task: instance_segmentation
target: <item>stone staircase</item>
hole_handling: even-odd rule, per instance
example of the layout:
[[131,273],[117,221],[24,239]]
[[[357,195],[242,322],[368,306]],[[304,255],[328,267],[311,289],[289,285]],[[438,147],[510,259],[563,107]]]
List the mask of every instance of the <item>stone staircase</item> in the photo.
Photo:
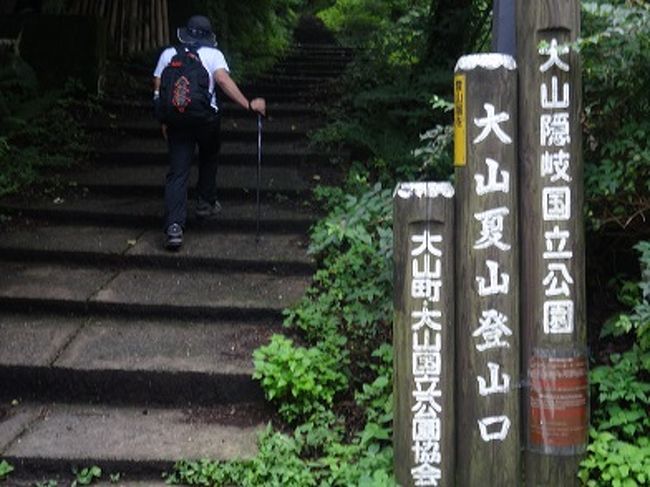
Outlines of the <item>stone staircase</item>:
[[[150,116],[149,93],[143,89],[141,100],[113,100],[106,108],[107,115],[89,123],[97,138],[97,159],[64,177],[66,182],[41,198],[15,196],[0,201],[0,214],[12,216],[0,239],[0,455],[17,468],[6,485],[29,485],[34,479],[55,478],[67,485],[72,467],[99,465],[108,473],[122,473],[122,484],[153,485],[176,460],[208,457],[222,460],[254,456],[257,434],[273,416],[253,378],[251,352],[281,330],[281,310],[299,300],[309,282],[315,265],[306,253],[307,231],[318,215],[309,203],[311,190],[317,183],[336,182],[337,174],[326,157],[313,151],[307,143],[307,132],[319,125],[319,113],[314,100],[342,72],[352,53],[332,45],[298,45],[271,72],[242,89],[248,96],[267,96],[269,115],[265,121],[260,241],[255,240],[256,119],[249,114],[226,103],[223,115],[223,144],[218,180],[222,214],[215,222],[200,223],[190,217],[183,248],[175,254],[162,250],[162,195],[166,164],[166,146]],[[146,73],[142,77],[143,87],[151,81]]]

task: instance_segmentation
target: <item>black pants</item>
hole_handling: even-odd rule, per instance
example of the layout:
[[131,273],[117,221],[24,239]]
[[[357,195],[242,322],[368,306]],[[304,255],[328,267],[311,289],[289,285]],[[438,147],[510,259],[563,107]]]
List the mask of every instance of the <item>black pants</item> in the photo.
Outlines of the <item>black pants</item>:
[[177,223],[184,227],[187,219],[187,189],[193,155],[197,144],[199,151],[199,173],[197,185],[198,198],[212,205],[216,200],[216,179],[218,164],[218,156],[221,144],[220,137],[220,120],[217,116],[214,121],[197,127],[185,128],[168,126],[169,170],[166,177],[165,194],[165,217],[164,230],[173,223]]

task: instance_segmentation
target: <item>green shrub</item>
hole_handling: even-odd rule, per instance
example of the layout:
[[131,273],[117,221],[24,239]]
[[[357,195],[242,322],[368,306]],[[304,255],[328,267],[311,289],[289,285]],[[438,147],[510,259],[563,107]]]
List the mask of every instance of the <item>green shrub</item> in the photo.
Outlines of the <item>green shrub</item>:
[[[647,141],[650,136],[650,77],[647,72],[650,61],[650,9],[641,3],[617,1],[604,2],[583,2],[583,38],[578,44],[582,54],[583,66],[585,112],[584,135],[585,171],[585,187],[590,223],[596,228],[609,224],[625,227],[635,224],[642,227],[646,216],[650,211],[650,152]],[[602,52],[616,52],[617,56],[603,56]]]
[[[378,31],[385,33],[400,27],[396,25],[407,15],[414,15],[421,12],[425,6],[426,2],[408,2],[404,0],[338,0],[330,7],[318,13],[318,17],[346,44],[360,46],[366,46],[370,39],[374,39],[373,35]],[[411,35],[414,39],[423,32],[411,30]]]
[[340,189],[320,189],[320,199],[331,200],[323,205],[330,207],[330,214],[313,228],[310,250],[321,263],[305,296],[299,303],[287,311],[285,325],[301,330],[309,342],[316,343],[324,336],[341,335],[346,337],[355,381],[364,381],[371,353],[390,337],[392,314],[392,203],[391,192],[378,184],[370,187],[363,176],[353,174],[347,188],[353,193],[346,194]]
[[5,66],[0,69],[0,129],[3,135],[0,139],[0,196],[16,192],[36,182],[53,169],[69,167],[82,158],[88,151],[88,141],[86,133],[78,117],[92,108],[87,92],[77,81],[69,80],[63,90],[57,91],[38,92],[38,86],[30,67],[17,57],[9,54]]
[[293,341],[281,335],[274,335],[268,345],[260,348],[254,352],[255,371],[253,377],[260,380],[267,399],[279,403],[279,412],[289,423],[301,419],[305,419],[322,408],[331,408],[335,395],[347,387],[347,376],[340,370],[342,366],[340,350],[346,341],[342,338],[330,338],[326,345],[321,345],[324,349],[316,347],[307,348],[294,346]]
[[370,365],[371,369],[376,376],[374,381],[362,385],[361,390],[355,394],[355,399],[359,405],[366,411],[366,417],[369,423],[377,424],[387,428],[391,427],[393,416],[393,352],[392,345],[387,344],[383,344],[371,354],[378,362]]
[[61,100],[48,110],[36,116],[27,122],[21,119],[14,119],[13,127],[8,136],[0,138],[0,196],[16,192],[38,181],[51,170],[70,167],[81,159],[88,151],[86,132],[78,121],[73,117],[65,106],[65,102]]
[[24,101],[30,98],[37,98],[38,90],[38,82],[34,70],[19,57],[13,54],[0,55],[0,61],[3,63],[0,67],[0,124],[7,117],[12,115]]
[[641,262],[644,270],[643,279],[636,287],[636,293],[627,293],[627,301],[636,294],[634,306],[631,313],[622,313],[607,323],[602,332],[601,338],[613,341],[619,347],[626,347],[622,352],[612,353],[607,357],[607,362],[591,370],[591,380],[594,391],[593,396],[597,405],[593,412],[591,436],[587,458],[582,462],[579,476],[587,486],[621,485],[626,486],[646,485],[650,480],[650,357],[650,242],[643,242],[636,247],[641,253]]
[[258,455],[252,461],[232,462],[215,462],[207,460],[178,462],[167,479],[168,483],[189,485],[255,487],[263,486],[276,487],[295,486],[344,487],[355,486],[378,487],[393,487],[395,483],[392,473],[392,449],[386,445],[390,433],[371,424],[350,443],[342,443],[342,424],[329,413],[321,413],[301,426],[291,435],[275,432],[269,426],[260,438]]

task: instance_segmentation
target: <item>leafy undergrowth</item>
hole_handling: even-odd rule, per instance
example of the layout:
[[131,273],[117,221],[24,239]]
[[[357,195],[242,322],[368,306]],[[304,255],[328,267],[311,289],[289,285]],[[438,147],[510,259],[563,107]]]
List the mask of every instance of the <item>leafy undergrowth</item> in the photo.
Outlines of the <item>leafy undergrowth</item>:
[[87,101],[89,97],[84,88],[77,82],[69,81],[63,90],[43,92],[39,90],[38,84],[31,68],[15,55],[3,55],[4,64],[0,71],[0,169],[0,196],[16,193],[50,176],[55,172],[72,166],[88,153],[88,138],[80,119],[82,114],[95,107]]
[[[596,229],[609,226],[619,231],[622,226],[628,233],[640,235],[635,241],[648,237],[647,218],[650,213],[650,150],[647,143],[650,132],[650,77],[647,72],[650,61],[650,7],[644,2],[614,0],[583,2],[584,38],[578,43],[584,63],[583,69],[585,110],[584,130],[585,190],[588,207],[588,222]],[[602,52],[617,52],[616,56],[602,57]]]
[[579,477],[588,486],[640,486],[650,484],[650,258],[650,242],[642,242],[635,247],[641,254],[641,264],[644,271],[641,283],[627,283],[623,286],[622,301],[631,306],[631,311],[622,313],[606,323],[601,334],[601,339],[611,341],[616,350],[602,357],[604,363],[591,370],[591,380],[595,405],[592,422],[591,437],[587,458],[582,462]]

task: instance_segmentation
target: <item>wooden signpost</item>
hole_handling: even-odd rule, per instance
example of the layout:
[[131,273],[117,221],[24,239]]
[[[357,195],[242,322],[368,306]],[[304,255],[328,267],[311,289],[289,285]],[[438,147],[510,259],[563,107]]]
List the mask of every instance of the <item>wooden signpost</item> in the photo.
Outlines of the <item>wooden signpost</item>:
[[477,54],[462,57],[458,62],[455,75],[456,219],[456,367],[461,373],[457,378],[457,457],[458,467],[457,486],[479,486],[489,479],[489,486],[517,486],[521,479],[520,457],[519,338],[519,288],[517,170],[516,134],[517,130],[517,76],[515,59],[505,54]]
[[424,486],[454,486],[454,324],[454,251],[453,242],[454,224],[454,188],[448,183],[401,183],[396,189],[394,197],[394,254],[395,286],[394,353],[394,464],[397,481],[401,487]]
[[517,51],[519,70],[519,117],[521,265],[523,371],[528,381],[528,388],[524,396],[526,456],[525,467],[526,484],[532,486],[576,486],[578,465],[587,443],[588,413],[588,383],[587,376],[585,282],[583,205],[583,169],[581,149],[581,72],[578,54],[568,46],[578,37],[580,29],[580,2],[576,0],[531,0],[517,3]]
[[[588,440],[588,367],[586,347],[586,319],[583,203],[583,168],[581,150],[581,75],[578,55],[569,45],[579,36],[580,2],[576,0],[533,0],[516,2],[516,61],[507,54],[468,55],[459,60],[454,81],[455,103],[455,157],[457,198],[454,209],[454,189],[446,183],[403,183],[396,188],[394,206],[395,323],[394,446],[396,480],[401,486],[507,486],[552,487],[578,485],[577,471]],[[513,0],[500,0],[499,15],[509,19]],[[499,26],[495,32],[508,33],[507,26]],[[508,45],[513,36],[507,35],[501,44]]]

